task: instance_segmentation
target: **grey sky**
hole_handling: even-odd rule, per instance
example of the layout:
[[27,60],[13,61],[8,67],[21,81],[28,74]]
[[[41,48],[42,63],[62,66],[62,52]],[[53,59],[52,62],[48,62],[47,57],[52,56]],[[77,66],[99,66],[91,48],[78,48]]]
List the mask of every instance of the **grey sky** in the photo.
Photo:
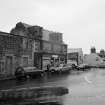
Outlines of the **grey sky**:
[[105,0],[0,0],[0,30],[3,31],[9,32],[15,25],[16,23],[21,21],[27,23],[27,24],[38,25],[42,26],[46,29],[55,31],[62,32],[64,35],[64,42],[68,44],[70,48],[83,48],[84,53],[89,53],[90,48],[91,46],[95,46],[96,47],[98,51],[102,48],[105,49]]

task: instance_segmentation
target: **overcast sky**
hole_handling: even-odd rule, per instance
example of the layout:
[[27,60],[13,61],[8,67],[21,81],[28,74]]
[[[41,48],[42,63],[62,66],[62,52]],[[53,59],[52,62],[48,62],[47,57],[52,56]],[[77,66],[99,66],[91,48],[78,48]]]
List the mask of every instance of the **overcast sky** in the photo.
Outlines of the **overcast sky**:
[[68,44],[69,48],[82,48],[84,52],[85,53],[89,53],[90,51],[91,46],[95,46],[98,52],[101,48],[105,49],[105,0],[0,0],[0,31],[3,31],[8,32],[14,27],[17,22],[24,22],[31,25],[38,25],[42,26],[46,29],[54,31],[62,32],[64,41]]

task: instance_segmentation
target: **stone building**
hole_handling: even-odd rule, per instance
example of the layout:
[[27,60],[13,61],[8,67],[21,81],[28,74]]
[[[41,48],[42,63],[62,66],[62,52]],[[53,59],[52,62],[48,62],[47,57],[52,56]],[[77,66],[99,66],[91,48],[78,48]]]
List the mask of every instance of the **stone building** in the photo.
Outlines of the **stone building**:
[[50,31],[46,30],[39,26],[34,26],[30,25],[20,22],[16,24],[16,26],[12,29],[11,29],[10,33],[0,32],[0,75],[2,74],[7,76],[8,75],[14,75],[15,70],[19,65],[24,67],[29,66],[36,66],[37,68],[44,69],[48,63],[54,64],[59,63],[61,62],[66,63],[67,59],[67,46],[68,45],[64,44],[62,36],[63,36],[62,33]]
[[[42,59],[41,55],[42,43],[41,38],[42,40],[42,27],[38,26],[33,26],[20,22],[16,24],[15,29],[14,27],[11,31],[11,33],[17,35],[24,36],[24,40],[23,41],[24,45],[23,46],[25,50],[24,49],[24,53],[28,53],[24,55],[26,55],[24,62],[25,60],[25,62],[29,61],[29,56],[28,56],[30,52],[32,54],[32,58],[31,63],[32,66],[36,66],[37,68],[41,68],[42,64]],[[31,51],[27,51],[30,47],[31,49]]]
[[16,24],[15,28],[12,29],[10,33],[0,32],[0,74],[3,74],[7,76],[8,75],[14,75],[15,70],[19,65],[24,67],[29,66],[35,66],[39,67],[40,66],[41,68],[41,58],[39,50],[40,50],[41,46],[41,40],[40,42],[41,36],[41,32],[42,32],[41,30],[42,28],[38,26],[31,26],[20,22]]
[[22,36],[12,34],[3,32],[0,32],[0,74],[9,75],[14,75],[14,74],[16,67],[20,65],[25,66],[32,66],[32,44],[28,45],[30,44],[24,43],[24,38],[26,41],[26,38]]
[[58,63],[62,63],[60,62],[66,63],[67,61],[67,45],[63,43],[63,36],[62,38],[63,34],[59,32],[55,32],[43,29],[43,33],[42,37],[43,41],[43,50],[42,59],[43,63],[42,61],[43,65],[43,67],[47,67],[45,66],[49,63],[53,63],[53,65],[56,65]]
[[[67,45],[63,43],[62,33],[50,31],[46,30],[43,28],[39,26],[33,26],[20,22],[16,24],[15,29],[14,27],[11,31],[12,34],[23,36],[25,37],[23,43],[25,43],[30,44],[30,40],[34,41],[33,42],[32,47],[32,58],[33,66],[35,66],[41,69],[45,68],[48,63],[52,63],[53,62],[55,64],[57,62],[61,63],[59,62],[63,61],[61,62],[66,62],[67,56]],[[30,57],[26,56],[26,57],[28,57],[24,59],[27,59]],[[24,53],[27,52],[26,50]],[[23,60],[25,61],[27,60]]]

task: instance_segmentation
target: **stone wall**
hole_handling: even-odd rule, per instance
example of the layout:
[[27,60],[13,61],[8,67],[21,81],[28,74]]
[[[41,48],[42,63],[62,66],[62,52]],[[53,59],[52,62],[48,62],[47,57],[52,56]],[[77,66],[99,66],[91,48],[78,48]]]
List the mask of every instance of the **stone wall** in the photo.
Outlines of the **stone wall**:
[[0,32],[0,74],[7,75],[14,75],[14,74],[16,67],[20,65],[23,66],[23,56],[27,56],[28,58],[28,62],[27,67],[28,65],[32,66],[33,65],[32,61],[33,63],[32,59],[33,61],[32,56],[32,48],[31,46],[30,48],[28,44],[28,48],[24,48],[23,45],[23,41],[24,37],[18,35],[14,35],[9,33]]

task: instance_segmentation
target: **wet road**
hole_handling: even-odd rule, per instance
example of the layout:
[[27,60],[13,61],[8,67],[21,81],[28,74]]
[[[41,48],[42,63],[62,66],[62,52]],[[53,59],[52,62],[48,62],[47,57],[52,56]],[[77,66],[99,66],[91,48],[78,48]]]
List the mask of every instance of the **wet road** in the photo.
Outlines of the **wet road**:
[[17,82],[14,80],[2,82],[0,82],[0,89],[18,88],[37,87],[52,86],[63,86],[68,88],[70,93],[64,96],[63,97],[63,101],[62,101],[64,105],[100,105],[105,105],[105,69],[93,69],[87,72],[79,73],[76,74],[75,72],[71,74],[59,75],[51,76],[47,77],[47,75],[45,78],[29,80],[24,82]]
[[52,86],[62,86],[69,87],[69,85],[77,84],[82,82],[83,81],[82,76],[84,74],[82,71],[82,73],[80,72],[76,72],[76,71],[70,74],[55,75],[51,75],[47,76],[47,75],[44,77],[39,78],[31,79],[25,81],[21,81],[20,83],[20,81],[12,80],[0,81],[1,86],[0,84],[0,90],[3,89],[9,89],[14,88],[12,89],[21,88],[33,87],[37,87]]

